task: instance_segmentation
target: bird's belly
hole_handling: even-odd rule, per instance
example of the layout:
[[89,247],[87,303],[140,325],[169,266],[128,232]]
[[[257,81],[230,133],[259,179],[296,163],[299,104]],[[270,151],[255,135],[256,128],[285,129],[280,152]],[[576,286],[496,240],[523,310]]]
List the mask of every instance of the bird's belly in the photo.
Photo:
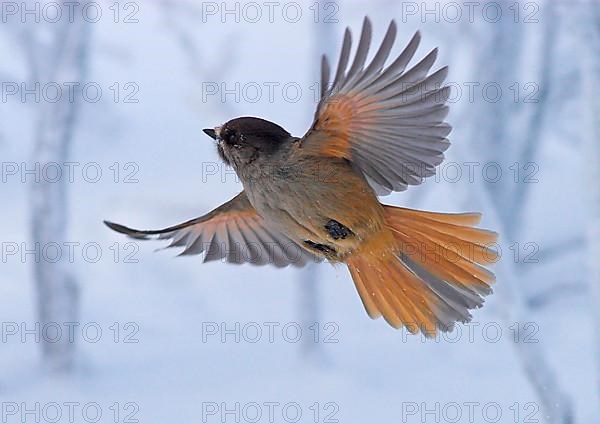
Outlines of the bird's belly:
[[304,174],[291,179],[288,173],[285,178],[271,178],[245,185],[249,199],[259,214],[275,229],[283,233],[295,242],[321,256],[333,261],[343,260],[363,242],[381,229],[383,222],[383,210],[372,190],[361,177],[346,169],[341,169],[334,180],[322,179]]

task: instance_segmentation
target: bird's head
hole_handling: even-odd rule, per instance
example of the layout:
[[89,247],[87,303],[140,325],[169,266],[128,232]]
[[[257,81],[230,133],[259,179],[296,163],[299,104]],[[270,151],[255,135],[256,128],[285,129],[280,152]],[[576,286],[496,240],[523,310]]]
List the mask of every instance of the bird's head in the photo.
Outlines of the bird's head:
[[203,131],[217,142],[217,147],[219,155],[224,162],[235,167],[249,164],[261,158],[265,159],[271,156],[280,148],[284,141],[288,140],[292,136],[287,131],[278,125],[263,119],[252,117],[239,117],[231,120],[220,126],[210,129],[204,129]]

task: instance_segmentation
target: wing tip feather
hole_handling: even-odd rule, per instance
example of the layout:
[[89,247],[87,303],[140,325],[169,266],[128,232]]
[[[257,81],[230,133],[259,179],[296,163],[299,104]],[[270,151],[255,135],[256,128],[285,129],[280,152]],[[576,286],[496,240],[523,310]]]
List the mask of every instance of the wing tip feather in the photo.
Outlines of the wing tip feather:
[[123,225],[112,222],[107,220],[103,220],[103,223],[109,228],[114,231],[119,233],[124,234],[130,237],[140,239],[147,239],[148,235],[143,231],[130,228]]

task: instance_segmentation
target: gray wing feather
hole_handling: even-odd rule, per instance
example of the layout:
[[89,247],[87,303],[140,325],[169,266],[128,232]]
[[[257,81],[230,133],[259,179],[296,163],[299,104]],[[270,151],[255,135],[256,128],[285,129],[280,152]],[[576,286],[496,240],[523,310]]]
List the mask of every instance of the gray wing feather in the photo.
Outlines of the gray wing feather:
[[378,74],[382,69],[385,63],[388,58],[394,43],[397,32],[396,22],[392,21],[389,26],[381,45],[370,64],[366,69],[357,83],[360,83],[364,81],[368,81],[369,78]]
[[368,53],[372,36],[372,26],[369,19],[365,18],[363,22],[363,26],[354,61],[346,76],[341,88],[343,90],[346,85],[350,85],[356,75],[364,66]]
[[159,230],[137,230],[107,221],[104,223],[111,229],[137,239],[165,239],[171,242],[164,248],[183,247],[183,251],[179,255],[195,255],[204,253],[203,262],[219,260],[237,264],[248,263],[259,265],[272,264],[279,268],[289,265],[301,267],[312,261],[320,261],[320,259],[268,225],[253,209],[244,192],[205,215],[178,225]]
[[330,75],[330,68],[328,60],[326,55],[323,55],[321,65],[321,80],[320,95],[322,99],[326,95],[328,88],[329,81]]
[[[323,90],[329,81],[330,70],[327,60],[323,59],[321,97],[315,118],[315,124],[325,106],[338,100],[344,101],[346,95],[352,97],[358,111],[352,117],[348,136],[350,147],[351,161],[380,195],[405,190],[408,186],[422,183],[425,178],[435,174],[435,167],[444,160],[444,151],[449,147],[448,135],[452,128],[444,121],[448,114],[447,101],[450,95],[450,87],[443,84],[448,74],[448,68],[444,67],[430,74],[439,50],[434,49],[412,67],[408,67],[420,43],[421,35],[417,31],[395,60],[388,67],[384,66],[390,55],[397,33],[396,22],[391,22],[380,46],[370,63],[365,66],[372,34],[372,27],[369,19],[365,17],[358,46],[350,69],[346,72],[350,58],[351,38],[350,29],[346,29],[333,85],[327,90]],[[310,130],[304,138],[310,138]]]
[[340,56],[338,63],[336,74],[332,88],[332,90],[336,88],[344,76],[346,68],[348,63],[352,41],[351,40],[351,33],[349,29],[350,28],[346,28],[344,35],[342,50]]

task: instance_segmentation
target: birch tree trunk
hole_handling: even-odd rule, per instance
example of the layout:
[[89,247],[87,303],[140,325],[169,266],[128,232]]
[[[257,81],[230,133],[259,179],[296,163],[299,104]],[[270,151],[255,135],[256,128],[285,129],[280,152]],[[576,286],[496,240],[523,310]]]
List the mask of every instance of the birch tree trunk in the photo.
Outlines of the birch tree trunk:
[[[54,182],[45,180],[42,175],[31,187],[31,237],[35,248],[42,253],[45,246],[58,245],[63,253],[56,261],[45,258],[43,254],[33,263],[35,284],[37,291],[38,323],[42,329],[47,323],[55,323],[63,328],[66,323],[77,322],[78,316],[79,290],[77,282],[70,270],[69,258],[65,253],[67,239],[68,217],[68,178],[61,178]],[[75,13],[73,22],[66,21],[57,26],[43,28],[51,31],[51,40],[38,38],[39,29],[32,26],[26,40],[33,80],[42,83],[55,82],[61,85],[66,82],[80,82],[84,80],[89,40],[90,24],[83,20],[81,13]],[[65,92],[55,104],[42,99],[36,106],[36,129],[32,165],[44,169],[45,164],[54,163],[63,164],[69,161],[69,153],[82,96],[79,88],[75,88],[72,98]],[[75,343],[64,334],[57,341],[41,339],[43,362],[52,371],[64,372],[73,368],[75,356]],[[82,7],[88,2],[81,2]]]

